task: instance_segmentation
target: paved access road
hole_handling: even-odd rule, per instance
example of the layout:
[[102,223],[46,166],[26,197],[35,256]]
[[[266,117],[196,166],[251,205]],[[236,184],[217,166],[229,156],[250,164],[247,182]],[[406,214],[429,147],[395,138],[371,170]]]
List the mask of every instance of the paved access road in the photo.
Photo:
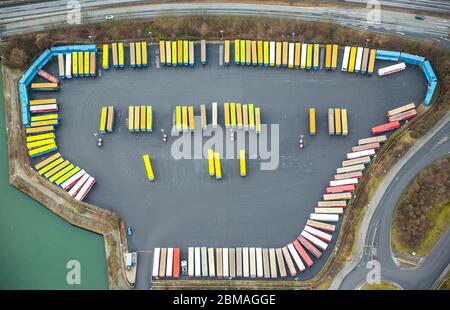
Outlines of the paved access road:
[[[399,284],[403,289],[431,289],[435,281],[450,263],[450,229],[446,232],[423,262],[422,266],[414,270],[403,270],[395,264],[392,256],[390,244],[390,228],[394,209],[398,200],[407,186],[420,171],[436,160],[450,155],[450,113],[440,122],[399,161],[388,174],[378,189],[369,205],[371,209],[375,209],[372,216],[368,214],[364,219],[358,236],[366,236],[357,241],[357,254],[352,260],[336,278],[331,289],[353,289],[366,279],[366,275],[369,271],[366,266],[367,262],[373,259],[379,260],[381,267],[381,277]],[[369,222],[369,225],[363,224]]]
[[[114,19],[147,18],[165,15],[194,15],[198,14],[225,15],[266,16],[333,22],[342,25],[364,29],[371,31],[385,33],[396,33],[400,35],[422,38],[432,38],[448,47],[449,19],[428,16],[422,21],[415,19],[415,14],[382,10],[379,15],[379,23],[369,23],[367,17],[370,9],[362,8],[348,9],[332,7],[304,7],[272,5],[225,3],[190,3],[168,4],[150,4],[134,3],[128,0],[105,0],[99,1],[81,0],[82,23],[105,21],[105,15],[114,15]],[[71,9],[66,6],[66,1],[55,1],[23,5],[16,7],[0,8],[0,21],[1,32],[3,37],[26,32],[41,30],[49,26],[67,24],[67,14]],[[128,5],[110,7],[113,4],[126,4]]]

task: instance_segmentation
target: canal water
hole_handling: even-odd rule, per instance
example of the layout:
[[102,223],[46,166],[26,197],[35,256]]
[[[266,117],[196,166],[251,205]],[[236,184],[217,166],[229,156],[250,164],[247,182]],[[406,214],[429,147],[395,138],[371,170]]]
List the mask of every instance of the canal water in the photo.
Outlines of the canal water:
[[[8,169],[3,94],[0,98],[0,289],[108,289],[107,274],[103,238],[99,235],[84,230],[71,225],[41,205],[10,185],[8,181]],[[0,69],[0,88],[3,92],[3,81]]]

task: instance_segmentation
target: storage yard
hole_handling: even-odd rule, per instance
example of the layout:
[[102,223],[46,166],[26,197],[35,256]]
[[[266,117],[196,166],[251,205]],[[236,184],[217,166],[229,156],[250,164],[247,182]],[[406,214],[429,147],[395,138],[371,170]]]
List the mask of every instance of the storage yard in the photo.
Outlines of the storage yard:
[[[30,100],[56,98],[57,103],[44,101],[41,105],[56,116],[30,119],[37,122],[52,121],[57,125],[56,139],[59,156],[55,157],[66,171],[48,175],[53,183],[67,171],[74,172],[65,182],[81,171],[86,181],[73,197],[119,213],[135,233],[128,238],[129,249],[139,251],[137,288],[147,288],[151,281],[154,249],[170,255],[170,266],[176,260],[188,260],[188,274],[202,276],[204,267],[194,257],[227,257],[243,250],[258,263],[254,271],[250,265],[249,276],[281,278],[268,266],[291,254],[293,262],[302,273],[295,273],[289,265],[286,274],[303,279],[309,278],[319,271],[332,251],[341,222],[332,223],[334,232],[314,221],[335,221],[344,210],[341,200],[346,200],[354,190],[364,165],[384,141],[357,141],[371,136],[371,131],[389,135],[392,124],[415,116],[416,112],[410,108],[390,111],[411,102],[422,103],[427,89],[427,81],[422,71],[415,66],[408,66],[400,72],[382,77],[342,72],[342,58],[353,58],[353,64],[345,71],[360,72],[368,69],[354,66],[355,59],[365,59],[370,67],[370,53],[362,48],[342,49],[338,52],[327,45],[321,52],[309,45],[299,53],[292,52],[298,44],[248,44],[235,55],[234,44],[225,44],[224,65],[219,58],[219,45],[209,43],[206,54],[200,52],[200,45],[183,44],[177,51],[188,56],[195,47],[195,58],[185,56],[186,62],[175,62],[174,44],[157,44],[148,48],[148,67],[142,66],[144,51],[137,57],[129,57],[129,45],[117,44],[117,51],[109,52],[109,71],[103,70],[105,57],[97,57],[98,68],[97,77],[65,80],[59,85],[59,92],[45,92],[29,91]],[[217,102],[216,118],[223,127],[239,127],[241,117],[244,128],[246,114],[240,116],[241,104],[257,109],[256,118],[247,121],[265,124],[280,124],[280,155],[278,169],[260,171],[260,160],[247,158],[235,149],[235,159],[217,159],[213,153],[215,167],[220,166],[220,182],[212,178],[208,158],[189,160],[171,158],[172,143],[177,137],[171,136],[176,110],[187,110],[179,125],[191,131],[192,108],[198,116],[206,109],[207,121],[211,125],[211,102]],[[42,75],[58,76],[58,58],[53,58],[33,83],[49,82]],[[253,51],[282,50],[276,57],[251,57]],[[43,135],[51,147],[55,141],[54,129],[38,133]],[[157,53],[165,45],[165,60],[178,66],[163,66]],[[392,60],[376,60],[373,71],[392,65]],[[45,159],[37,153],[32,160],[33,166]],[[224,114],[224,103],[230,103],[231,117]],[[139,111],[147,116],[147,122],[139,123]],[[37,88],[55,89],[55,85],[33,85]],[[298,148],[300,135],[305,135],[304,147]],[[293,68],[303,66],[317,71],[300,71]],[[302,246],[307,248],[315,259],[309,259]],[[337,67],[336,71],[319,70],[322,66],[328,68]],[[168,134],[168,142],[162,142],[162,134]],[[103,147],[97,145],[99,135],[103,140]],[[318,254],[310,241],[324,253]],[[304,230],[311,213],[315,214]],[[379,127],[389,121],[389,128]],[[81,65],[76,69],[92,69]],[[293,243],[301,232],[303,237]],[[133,43],[131,49],[136,50],[138,45]],[[38,173],[52,171],[50,167]],[[240,66],[234,63],[239,56]],[[170,274],[181,271],[170,269]],[[263,67],[272,65],[281,69]],[[132,114],[135,122],[129,123]],[[281,251],[274,249],[288,246]],[[222,273],[222,277],[234,276]]]

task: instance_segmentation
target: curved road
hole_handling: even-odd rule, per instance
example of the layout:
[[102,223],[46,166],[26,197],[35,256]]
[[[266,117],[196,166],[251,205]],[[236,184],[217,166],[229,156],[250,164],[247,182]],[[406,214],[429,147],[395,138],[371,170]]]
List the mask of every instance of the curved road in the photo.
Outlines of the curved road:
[[[145,18],[168,15],[196,15],[200,14],[217,15],[230,15],[263,16],[334,22],[338,24],[383,33],[396,33],[400,35],[421,38],[431,38],[448,47],[449,43],[449,19],[428,16],[422,21],[415,19],[415,14],[381,10],[379,16],[379,23],[369,23],[367,18],[369,10],[365,8],[311,7],[253,4],[223,3],[189,3],[167,4],[143,4],[133,0],[102,0],[98,1],[86,0],[80,0],[82,23],[90,23],[104,21],[106,15],[114,15],[114,19]],[[67,14],[70,10],[66,7],[67,1],[54,1],[20,5],[22,6],[0,8],[0,33],[2,37],[33,31],[39,31],[46,27],[67,24]]]
[[381,277],[387,280],[397,282],[403,289],[431,289],[435,281],[450,263],[450,229],[446,232],[423,262],[421,266],[414,270],[405,270],[398,267],[395,263],[391,252],[390,241],[390,228],[394,209],[404,190],[417,174],[436,160],[450,155],[450,112],[411,149],[390,171],[379,186],[369,205],[369,209],[363,220],[359,234],[362,238],[357,240],[357,253],[350,262],[338,275],[334,280],[331,289],[353,289],[366,279],[367,274],[371,270],[366,267],[367,262],[374,259],[380,262],[381,270]]

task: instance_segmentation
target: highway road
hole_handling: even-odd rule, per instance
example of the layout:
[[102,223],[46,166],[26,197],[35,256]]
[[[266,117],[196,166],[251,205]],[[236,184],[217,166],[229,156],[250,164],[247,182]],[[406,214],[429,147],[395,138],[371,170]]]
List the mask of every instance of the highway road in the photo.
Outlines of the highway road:
[[[448,1],[428,0],[379,0],[380,5],[386,7],[391,7],[407,9],[413,10],[417,10],[442,13],[449,14],[450,12],[450,6]],[[367,4],[368,0],[344,0],[347,2],[356,3]]]
[[[348,9],[332,7],[305,7],[270,5],[226,3],[190,3],[168,4],[144,4],[131,0],[104,0],[98,1],[80,0],[81,8],[82,23],[91,23],[105,21],[105,15],[114,15],[114,19],[145,18],[168,15],[196,15],[201,14],[222,15],[268,16],[308,20],[329,21],[342,25],[383,33],[396,33],[400,35],[421,38],[432,38],[448,47],[449,19],[427,16],[424,21],[416,20],[414,14],[381,10],[379,23],[369,23],[367,19],[369,10],[365,8]],[[23,5],[19,7],[8,7],[0,8],[0,27],[2,37],[33,31],[38,31],[47,27],[67,24],[67,12],[66,1],[52,1]],[[113,4],[124,4],[128,5],[123,6],[109,7]]]
[[398,162],[388,174],[380,185],[369,205],[369,210],[364,218],[358,235],[362,236],[357,242],[357,253],[349,263],[334,280],[331,289],[353,289],[365,281],[368,273],[371,269],[367,269],[367,262],[373,259],[379,261],[381,268],[381,277],[399,284],[404,289],[431,289],[435,281],[450,263],[450,229],[444,234],[419,268],[412,270],[398,267],[394,261],[390,245],[390,228],[394,209],[404,190],[417,174],[436,160],[450,155],[450,111],[445,118],[402,158]]

